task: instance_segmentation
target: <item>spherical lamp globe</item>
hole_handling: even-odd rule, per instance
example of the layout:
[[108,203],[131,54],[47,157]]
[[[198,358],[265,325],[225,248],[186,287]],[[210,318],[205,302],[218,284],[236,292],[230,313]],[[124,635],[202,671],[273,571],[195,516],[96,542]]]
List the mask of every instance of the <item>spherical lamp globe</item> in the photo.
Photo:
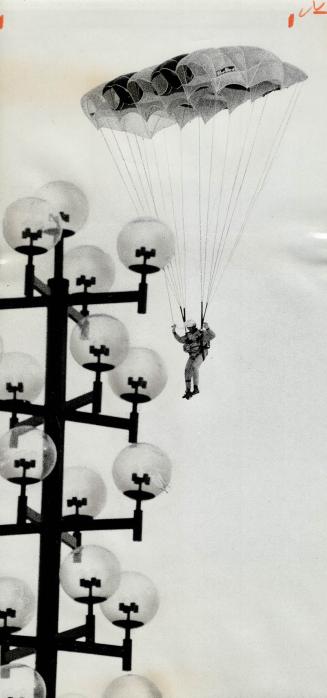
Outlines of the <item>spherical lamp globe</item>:
[[11,664],[7,665],[3,665],[0,669],[0,698],[46,698],[46,688],[44,680],[39,673],[30,667],[22,664]]
[[15,577],[3,576],[0,579],[0,609],[1,613],[0,622],[0,637],[5,636],[7,632],[17,632],[26,626],[33,616],[35,608],[35,597],[29,586],[24,580]]
[[167,380],[167,375],[165,366],[161,358],[158,353],[148,348],[132,347],[129,351],[127,357],[109,377],[109,382],[112,389],[119,397],[130,402],[142,403],[147,402],[159,395],[164,388]]
[[13,483],[20,484],[24,478],[26,484],[34,484],[47,477],[51,472],[55,466],[57,457],[57,451],[54,442],[49,435],[37,428],[27,428],[23,426],[19,426],[10,430],[0,438],[0,475],[4,478]]
[[84,245],[72,249],[64,255],[64,275],[69,281],[69,285],[70,293],[75,293],[82,292],[85,288],[88,293],[97,292],[108,292],[112,286],[115,276],[115,270],[113,261],[110,256],[98,247],[89,245]]
[[94,517],[98,515],[106,504],[106,486],[101,476],[90,468],[83,466],[78,467],[69,467],[65,469],[64,477],[63,498],[63,516],[70,516],[76,514],[76,505],[79,516]]
[[15,397],[18,399],[32,401],[40,394],[44,384],[44,373],[38,361],[28,354],[19,352],[4,353],[0,365],[0,399],[9,400]]
[[162,694],[154,683],[145,677],[132,674],[119,677],[109,684],[104,693],[102,698],[162,698]]
[[86,316],[82,321],[75,326],[72,332],[70,342],[70,350],[75,360],[83,367],[93,371],[107,371],[111,370],[117,366],[124,360],[127,355],[129,347],[129,339],[127,331],[124,325],[117,319],[108,315],[102,314]]
[[144,262],[147,266],[147,273],[152,273],[164,268],[171,260],[174,254],[174,238],[173,234],[168,226],[160,220],[149,217],[142,217],[131,221],[123,227],[118,236],[117,245],[118,254],[120,259],[126,267],[134,271],[141,272]]
[[[129,627],[136,628],[140,627],[147,623],[153,618],[157,611],[159,606],[159,597],[156,588],[151,580],[146,576],[140,573],[133,571],[126,571],[121,574],[121,578],[119,586],[116,592],[101,605],[101,609],[106,618],[111,621],[114,625],[125,628],[128,622]],[[123,607],[128,607],[133,606],[130,615],[130,620],[127,622],[126,613]]]
[[89,603],[90,594],[92,594],[93,603],[101,603],[112,595],[116,590],[120,582],[120,565],[115,555],[105,548],[93,545],[86,545],[70,553],[64,560],[60,569],[60,580],[63,590],[74,600],[81,603]]
[[62,231],[60,219],[56,211],[44,198],[29,197],[27,198],[19,199],[8,206],[5,212],[3,223],[3,230],[4,238],[11,247],[18,252],[28,255],[38,255],[46,252],[55,246],[61,237]]
[[85,195],[78,186],[72,183],[64,181],[54,181],[44,185],[38,190],[37,195],[48,201],[53,210],[55,210],[61,220],[66,236],[80,230],[87,220],[89,211],[88,203]]
[[113,478],[116,485],[121,492],[131,498],[136,499],[139,497],[140,485],[142,483],[142,491],[143,499],[150,499],[167,491],[171,476],[171,464],[167,455],[159,447],[146,443],[138,443],[129,445],[120,452],[116,458],[113,465]]

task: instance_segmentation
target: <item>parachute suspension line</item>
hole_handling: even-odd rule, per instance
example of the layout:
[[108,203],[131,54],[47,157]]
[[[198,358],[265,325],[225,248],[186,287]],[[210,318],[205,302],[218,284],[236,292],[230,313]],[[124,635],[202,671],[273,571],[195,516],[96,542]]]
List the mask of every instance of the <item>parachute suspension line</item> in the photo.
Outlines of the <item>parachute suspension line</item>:
[[170,290],[169,283],[166,271],[166,270],[165,266],[163,269],[164,273],[166,287],[168,300],[169,304],[171,318],[173,325],[174,323],[174,318],[171,299],[171,294]]
[[116,157],[109,143],[106,138],[104,133],[102,129],[99,129],[110,155],[113,161],[128,194],[132,204],[136,211],[137,215],[139,215],[140,211],[128,186],[127,181],[124,176],[119,165]]
[[[178,290],[178,286],[175,275],[174,270],[170,263],[164,268],[165,274],[166,285],[170,284],[170,288],[180,308],[181,308],[181,300],[179,296]],[[158,161],[158,156],[157,152],[155,139],[152,139],[152,143],[155,163],[159,182],[162,201],[162,208],[164,212],[165,219],[168,220],[167,208],[162,179],[161,173]],[[169,294],[169,301],[171,306],[171,298]],[[167,292],[168,294],[168,287]]]
[[126,159],[125,155],[120,144],[119,143],[118,139],[114,130],[112,132],[115,142],[125,166],[126,171],[128,175],[129,179],[136,194],[137,198],[139,202],[141,211],[143,210],[143,206],[141,198],[140,198],[138,190],[135,184],[129,168]]
[[256,202],[264,186],[264,184],[270,172],[277,155],[281,143],[286,131],[287,127],[292,116],[299,96],[302,85],[298,85],[295,92],[292,95],[286,108],[274,138],[264,165],[263,170],[258,182],[256,189],[252,196],[248,206],[238,235],[223,270],[217,282],[216,287],[212,293],[212,297],[215,295],[225,273],[227,267],[240,241],[248,221],[250,217]]
[[[182,283],[181,260],[180,247],[179,240],[177,223],[176,219],[175,202],[175,198],[173,192],[171,173],[168,151],[167,139],[166,138],[166,134],[164,131],[164,138],[167,167],[169,183],[171,199],[173,215],[174,233],[175,233],[176,251],[175,258],[176,278],[178,282],[179,292],[180,299],[183,295],[182,290],[183,285]],[[185,305],[183,302],[181,305]]]
[[142,144],[144,153],[147,172],[148,176],[148,180],[149,188],[151,195],[156,216],[159,218],[159,215],[156,203],[153,186],[152,183],[153,179],[151,176],[151,169],[149,163],[146,145],[145,139],[142,139]]
[[[144,199],[143,210],[147,210],[148,208],[148,203],[145,189],[144,184],[141,177],[140,170],[139,166],[136,159],[134,151],[131,144],[130,135],[127,131],[126,133],[127,139],[127,141],[136,172],[137,172],[139,184],[140,186],[140,192],[142,192],[143,198]],[[136,138],[135,134],[133,134],[135,139]]]
[[145,178],[149,191],[150,201],[152,200],[155,214],[156,212],[156,208],[153,196],[153,191],[152,193],[148,175],[146,169],[143,154],[141,149],[139,137],[135,135],[135,137],[142,166]]
[[[252,121],[254,104],[252,102],[249,117],[245,131],[241,150],[237,165],[232,187],[231,195],[229,200],[227,213],[224,222],[221,238],[220,238],[217,256],[215,262],[215,270],[218,269],[224,250],[230,227],[237,204],[242,184],[242,178],[241,181],[241,185],[238,190],[235,197],[234,196],[236,188],[236,184],[241,171],[242,162],[245,154],[247,140],[251,122]],[[232,206],[231,216],[230,214],[231,206]]]
[[181,306],[182,302],[179,292],[178,285],[174,268],[173,268],[171,261],[165,268],[168,276],[173,293],[174,296],[178,305]]
[[[253,114],[253,103],[252,103],[249,117],[245,131],[239,158],[238,159],[233,181],[231,192],[228,203],[227,211],[224,219],[224,223],[221,231],[218,248],[215,258],[214,263],[212,277],[210,285],[210,290],[208,290],[208,296],[210,295],[212,286],[213,285],[220,266],[221,259],[223,254],[231,222],[231,218],[228,227],[227,222],[229,218],[230,211],[236,187],[237,180],[240,173],[242,161],[244,156],[247,138]],[[237,204],[238,195],[236,195],[236,199],[234,199],[233,207],[235,208],[234,204]],[[233,218],[234,211],[232,207],[232,216]]]
[[280,145],[285,134],[286,130],[295,108],[302,86],[298,84],[296,89],[292,94],[278,128],[268,156],[266,160],[264,168],[254,196],[258,196],[262,189],[273,164],[276,158]]
[[292,94],[278,128],[263,169],[263,171],[260,177],[255,191],[251,199],[244,218],[237,240],[236,240],[231,254],[234,252],[239,242],[249,217],[250,216],[257,199],[263,188],[270,171],[275,160],[281,143],[286,132],[290,120],[293,114],[300,92],[302,85],[298,85],[295,92]]
[[[258,133],[261,125],[264,112],[266,104],[266,98],[264,98],[259,118],[257,122],[253,138],[251,143],[243,173],[236,197],[226,233],[219,258],[217,262],[217,273],[219,268],[220,263],[222,263],[222,259],[229,233],[234,217],[239,199],[252,158],[257,142]],[[251,120],[253,116],[253,108],[255,103],[253,101],[251,112]]]
[[156,139],[154,136],[152,139],[152,145],[154,154],[154,158],[156,166],[157,174],[160,187],[161,196],[162,200],[162,209],[164,213],[165,219],[167,222],[168,216],[167,211],[166,198],[164,194],[164,191],[162,178],[159,165],[158,159],[158,155],[156,145]]
[[184,200],[184,162],[183,139],[183,129],[181,129],[180,134],[180,176],[181,198],[181,214],[182,222],[183,244],[183,266],[184,288],[184,307],[187,307],[187,253],[186,238],[185,223]]
[[214,143],[215,123],[215,119],[212,119],[211,141],[210,154],[210,163],[209,168],[208,187],[207,207],[206,222],[205,245],[204,254],[205,252],[204,263],[204,285],[206,278],[207,263],[208,251],[208,244],[209,222],[209,217],[211,196],[212,182],[213,160]]
[[209,293],[212,280],[214,261],[216,252],[216,248],[217,242],[219,237],[218,234],[220,227],[220,222],[222,206],[222,197],[224,185],[225,178],[225,174],[228,156],[228,152],[231,126],[231,116],[229,112],[228,113],[227,133],[226,135],[224,152],[223,165],[220,180],[220,184],[218,198],[217,218],[216,219],[214,238],[212,253],[211,258],[210,270],[208,286],[208,290],[207,297]]

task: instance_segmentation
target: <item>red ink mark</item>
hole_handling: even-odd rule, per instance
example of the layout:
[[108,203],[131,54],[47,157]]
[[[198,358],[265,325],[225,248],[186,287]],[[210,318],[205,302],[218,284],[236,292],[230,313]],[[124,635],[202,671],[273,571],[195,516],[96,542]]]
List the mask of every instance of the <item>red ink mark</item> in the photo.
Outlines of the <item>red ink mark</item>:
[[308,14],[312,9],[312,7],[311,7],[307,10],[305,10],[301,9],[299,13],[299,17],[302,18]]
[[4,15],[0,15],[0,30],[3,29],[4,25]]
[[291,13],[288,18],[288,27],[291,28],[294,26],[294,13]]
[[313,13],[316,14],[327,14],[327,11],[322,10],[326,3],[324,2],[318,7],[316,7],[315,0],[313,0]]

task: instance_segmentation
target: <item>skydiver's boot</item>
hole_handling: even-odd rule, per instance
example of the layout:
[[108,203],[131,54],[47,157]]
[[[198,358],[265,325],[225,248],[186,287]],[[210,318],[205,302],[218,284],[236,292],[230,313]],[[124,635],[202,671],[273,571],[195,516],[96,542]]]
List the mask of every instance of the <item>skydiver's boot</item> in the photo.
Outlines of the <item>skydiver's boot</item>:
[[185,393],[182,397],[188,400],[191,396],[192,398],[192,392],[190,388],[191,388],[191,383],[190,381],[186,381],[186,389]]
[[191,390],[187,389],[185,393],[182,397],[188,400],[189,399],[192,397],[193,393],[192,394]]
[[200,390],[199,392],[199,389],[197,385],[194,385],[194,390],[193,388],[192,396],[197,395],[195,394],[199,394]]

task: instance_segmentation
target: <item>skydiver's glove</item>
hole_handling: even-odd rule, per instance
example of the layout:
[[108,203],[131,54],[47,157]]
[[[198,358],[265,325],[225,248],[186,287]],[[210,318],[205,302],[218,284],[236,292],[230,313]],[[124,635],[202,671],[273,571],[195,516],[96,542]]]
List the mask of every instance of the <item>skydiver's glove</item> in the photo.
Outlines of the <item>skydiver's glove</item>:
[[209,326],[207,322],[204,322],[203,325],[202,329],[205,330],[209,329]]
[[176,330],[176,324],[174,324],[170,327],[172,328],[172,332],[175,332]]

